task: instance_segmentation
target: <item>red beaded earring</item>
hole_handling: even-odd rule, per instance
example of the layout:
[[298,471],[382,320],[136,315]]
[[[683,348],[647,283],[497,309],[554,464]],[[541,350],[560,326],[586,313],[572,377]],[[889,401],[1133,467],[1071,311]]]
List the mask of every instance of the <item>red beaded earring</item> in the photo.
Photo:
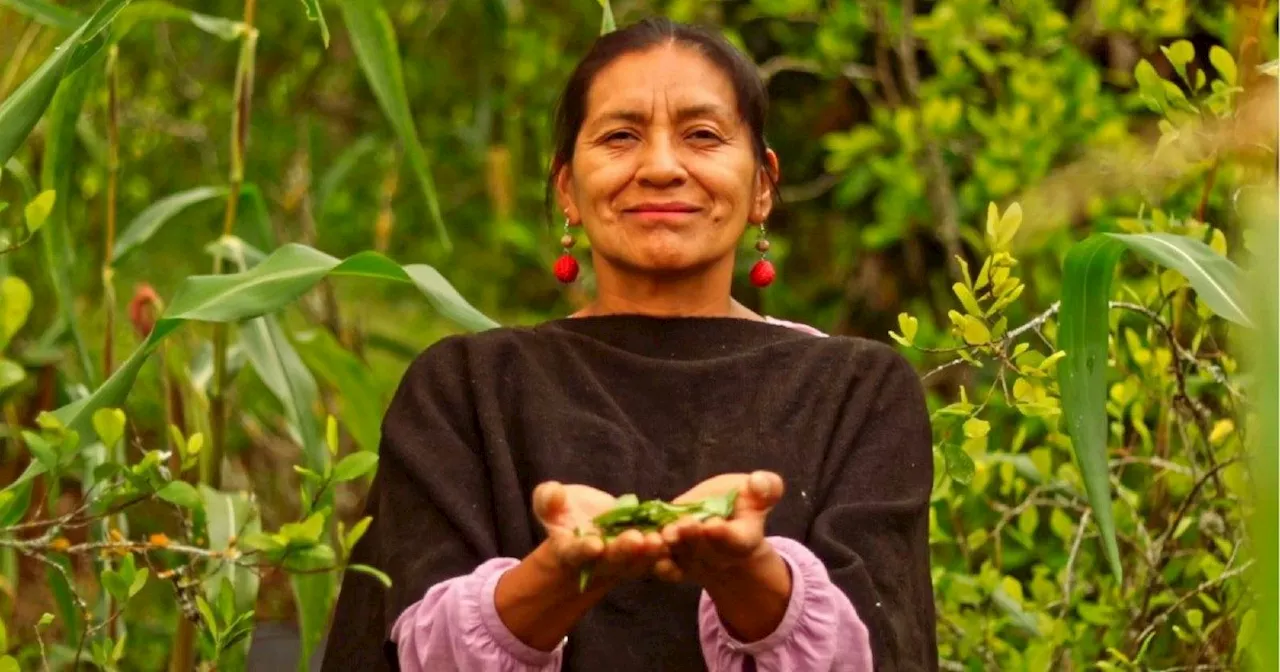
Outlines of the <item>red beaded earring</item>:
[[564,227],[564,233],[561,238],[562,254],[554,264],[553,273],[560,282],[566,284],[572,283],[577,277],[579,270],[579,264],[570,252],[575,243],[575,238],[569,233],[570,222],[566,216]]
[[768,240],[764,222],[762,220],[759,225],[759,235],[755,245],[756,250],[760,253],[760,257],[752,267],[749,277],[752,284],[757,287],[762,288],[771,284],[777,275],[772,263],[766,258],[770,245]]

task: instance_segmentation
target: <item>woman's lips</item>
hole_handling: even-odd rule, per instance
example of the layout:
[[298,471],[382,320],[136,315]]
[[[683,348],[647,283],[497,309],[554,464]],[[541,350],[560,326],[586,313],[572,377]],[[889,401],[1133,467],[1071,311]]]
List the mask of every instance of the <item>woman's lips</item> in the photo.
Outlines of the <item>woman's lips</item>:
[[627,215],[646,222],[659,223],[672,223],[686,220],[697,214],[702,209],[691,204],[685,203],[671,202],[669,203],[644,203],[628,208],[622,211]]

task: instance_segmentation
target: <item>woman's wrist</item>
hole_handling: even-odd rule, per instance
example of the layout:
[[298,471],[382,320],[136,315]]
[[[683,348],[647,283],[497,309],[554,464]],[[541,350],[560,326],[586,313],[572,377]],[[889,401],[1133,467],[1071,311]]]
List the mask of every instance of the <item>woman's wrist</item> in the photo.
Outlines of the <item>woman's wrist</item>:
[[573,628],[581,617],[602,598],[607,588],[595,588],[579,593],[576,577],[555,555],[548,542],[543,542],[517,565],[506,572],[499,580],[494,595],[494,602],[499,618],[513,635],[533,648],[545,651],[553,650]]
[[773,632],[782,621],[790,601],[793,579],[788,565],[768,541],[764,541],[760,550],[741,565],[706,580],[702,586],[715,605],[722,622],[736,639],[749,642],[761,639]]

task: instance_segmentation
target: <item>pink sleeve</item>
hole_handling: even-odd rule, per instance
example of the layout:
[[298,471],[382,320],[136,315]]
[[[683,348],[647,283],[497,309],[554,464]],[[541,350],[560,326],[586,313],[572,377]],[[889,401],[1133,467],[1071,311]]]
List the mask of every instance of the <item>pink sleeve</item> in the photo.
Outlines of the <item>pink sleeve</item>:
[[699,607],[699,626],[702,651],[710,672],[738,672],[745,669],[746,658],[753,657],[758,672],[779,672],[791,670],[803,670],[815,672],[866,672],[873,669],[869,633],[847,596],[831,582],[823,564],[813,553],[797,541],[782,537],[768,537],[769,541],[788,565],[792,578],[792,593],[783,619],[775,631],[762,639],[749,643],[739,642],[728,634],[709,596],[703,590]]
[[534,649],[516,638],[500,620],[494,600],[497,583],[505,571],[517,565],[519,561],[512,558],[497,558],[486,561],[470,574],[453,578],[432,586],[423,598],[406,609],[397,619],[392,629],[391,638],[396,644],[400,666],[404,672],[423,672],[448,669],[463,672],[554,672],[560,670],[564,641],[551,652]]

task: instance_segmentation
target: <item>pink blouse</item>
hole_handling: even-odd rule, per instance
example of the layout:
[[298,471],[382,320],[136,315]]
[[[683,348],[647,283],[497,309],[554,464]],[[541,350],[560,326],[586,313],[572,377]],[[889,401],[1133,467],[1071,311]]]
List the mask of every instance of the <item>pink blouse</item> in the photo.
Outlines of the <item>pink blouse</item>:
[[[831,582],[821,561],[798,541],[782,537],[767,538],[792,571],[792,591],[784,617],[774,632],[758,641],[743,643],[728,635],[709,596],[703,591],[697,612],[702,655],[710,672],[741,672],[752,658],[758,672],[788,672],[798,670],[813,672],[865,672],[873,669],[869,634],[846,595]],[[497,584],[504,572],[520,563],[514,558],[495,558],[484,563],[473,572],[432,586],[423,599],[406,609],[395,622],[391,636],[396,643],[401,668],[406,672],[450,669],[462,672],[554,672],[560,670],[566,640],[550,652],[534,649],[516,638],[500,619],[494,599]]]

